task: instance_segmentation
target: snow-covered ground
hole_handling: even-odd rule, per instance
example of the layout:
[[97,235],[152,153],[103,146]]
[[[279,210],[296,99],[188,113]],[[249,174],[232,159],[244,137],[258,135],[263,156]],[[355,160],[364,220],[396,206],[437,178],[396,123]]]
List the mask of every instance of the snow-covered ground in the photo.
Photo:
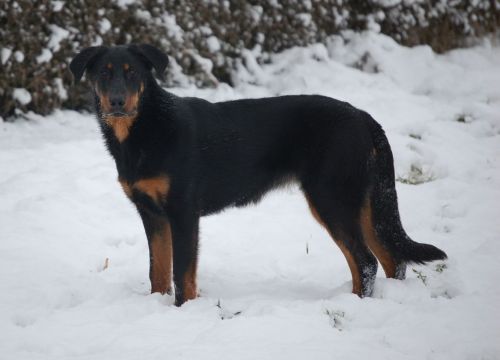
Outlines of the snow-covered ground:
[[147,246],[140,219],[118,186],[113,162],[105,150],[93,116],[61,110],[45,118],[30,114],[31,122],[0,123],[0,359],[334,359],[500,359],[500,220],[500,48],[488,44],[437,56],[427,47],[405,48],[378,34],[349,35],[349,42],[335,38],[328,44],[286,51],[263,68],[253,64],[249,52],[249,72],[240,71],[241,81],[235,89],[225,86],[210,90],[172,89],[176,93],[214,100],[302,93],[319,93],[346,100],[370,112],[386,129],[394,151],[402,220],[409,234],[417,241],[434,244],[448,252],[449,261],[409,267],[407,281],[386,280],[380,268],[373,298],[360,299],[351,293],[350,273],[341,252],[312,217],[300,192],[294,187],[270,194],[257,206],[225,212],[202,220],[199,278],[201,297],[176,309],[171,296],[149,295]]

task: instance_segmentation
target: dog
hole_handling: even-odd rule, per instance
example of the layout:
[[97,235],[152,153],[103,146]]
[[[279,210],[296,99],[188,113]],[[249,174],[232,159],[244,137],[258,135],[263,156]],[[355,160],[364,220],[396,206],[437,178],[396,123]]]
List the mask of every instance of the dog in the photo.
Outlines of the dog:
[[77,83],[85,73],[91,84],[98,121],[108,150],[116,162],[118,180],[126,195],[136,207],[144,226],[149,248],[151,293],[172,294],[172,278],[175,292],[175,306],[197,297],[197,276],[199,218],[233,206],[239,207],[258,202],[269,190],[291,182],[298,183],[316,220],[325,228],[344,254],[352,275],[352,292],[361,297],[371,296],[379,260],[388,278],[404,279],[407,264],[446,259],[447,255],[435,246],[415,242],[408,237],[401,224],[398,208],[392,152],[382,127],[367,113],[345,102],[318,95],[285,96],[257,99],[247,99],[212,103],[195,97],[178,97],[161,88],[153,75],[153,70],[160,79],[168,64],[168,56],[156,47],[145,43],[110,47],[98,46],[85,48],[71,60],[70,69]]

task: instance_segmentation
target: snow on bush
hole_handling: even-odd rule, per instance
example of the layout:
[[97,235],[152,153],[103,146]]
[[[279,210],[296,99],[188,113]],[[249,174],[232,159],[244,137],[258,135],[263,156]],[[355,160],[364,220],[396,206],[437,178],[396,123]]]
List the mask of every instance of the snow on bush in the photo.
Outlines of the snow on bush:
[[[235,84],[234,72],[247,65],[248,51],[258,47],[260,52],[255,61],[260,64],[269,61],[270,55],[292,47],[327,41],[329,35],[338,34],[347,29],[380,31],[407,45],[428,44],[435,50],[440,51],[463,45],[468,38],[494,32],[500,22],[498,14],[498,1],[479,0],[431,1],[405,1],[383,0],[360,2],[352,0],[320,0],[312,1],[292,0],[214,1],[184,0],[180,3],[176,0],[155,1],[151,0],[98,0],[90,2],[50,1],[13,0],[0,2],[0,36],[2,40],[0,58],[0,117],[13,115],[16,108],[45,114],[59,107],[79,109],[87,106],[86,86],[71,87],[72,78],[67,68],[69,60],[81,48],[91,45],[145,42],[157,45],[168,53],[177,66],[172,66],[166,80],[167,85],[179,85],[186,80],[200,87],[213,86],[221,82]],[[23,105],[13,99],[13,88],[26,88],[32,95],[32,102]],[[62,78],[67,97],[61,90],[54,78]]]
[[18,101],[21,105],[25,105],[31,102],[32,98],[30,94],[26,89],[22,88],[15,88],[12,95],[14,100]]

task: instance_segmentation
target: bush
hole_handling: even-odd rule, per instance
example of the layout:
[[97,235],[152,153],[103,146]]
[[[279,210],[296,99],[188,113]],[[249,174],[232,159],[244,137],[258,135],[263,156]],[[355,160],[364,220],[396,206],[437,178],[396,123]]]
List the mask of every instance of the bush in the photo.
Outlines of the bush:
[[268,54],[278,52],[287,48],[325,41],[328,36],[347,29],[358,31],[373,28],[391,36],[401,43],[407,45],[428,44],[438,52],[465,45],[467,39],[495,32],[500,21],[497,0],[416,1],[386,0],[359,1],[353,0],[206,0],[115,0],[111,1],[59,0],[11,0],[0,3],[0,116],[5,118],[15,115],[17,111],[33,111],[44,115],[59,107],[81,109],[89,105],[84,84],[74,87],[67,65],[74,54],[83,47],[99,44],[118,44],[134,42],[148,42],[164,49],[171,57],[171,64],[164,86],[181,85],[191,82],[199,86],[213,86],[220,82],[233,83],[234,71],[241,67],[249,66],[248,50],[253,48],[259,62],[266,61]]

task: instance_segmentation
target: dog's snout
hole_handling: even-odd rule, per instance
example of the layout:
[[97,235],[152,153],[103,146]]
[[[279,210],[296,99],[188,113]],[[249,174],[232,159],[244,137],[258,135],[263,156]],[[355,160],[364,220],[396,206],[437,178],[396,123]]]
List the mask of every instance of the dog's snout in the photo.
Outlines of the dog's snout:
[[125,97],[120,96],[117,96],[110,98],[110,104],[113,109],[122,109],[125,104]]

